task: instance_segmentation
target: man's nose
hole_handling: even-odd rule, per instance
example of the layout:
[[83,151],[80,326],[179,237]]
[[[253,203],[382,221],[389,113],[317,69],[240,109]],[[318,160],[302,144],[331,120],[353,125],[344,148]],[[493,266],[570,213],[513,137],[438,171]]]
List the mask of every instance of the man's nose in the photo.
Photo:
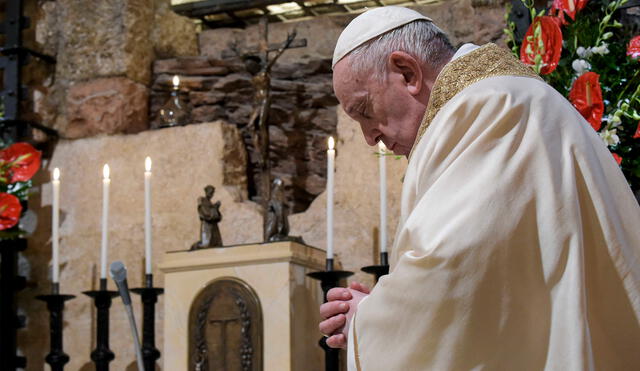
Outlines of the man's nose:
[[374,146],[378,143],[377,142],[378,139],[381,135],[380,131],[374,128],[371,128],[361,124],[361,129],[366,142],[369,146]]

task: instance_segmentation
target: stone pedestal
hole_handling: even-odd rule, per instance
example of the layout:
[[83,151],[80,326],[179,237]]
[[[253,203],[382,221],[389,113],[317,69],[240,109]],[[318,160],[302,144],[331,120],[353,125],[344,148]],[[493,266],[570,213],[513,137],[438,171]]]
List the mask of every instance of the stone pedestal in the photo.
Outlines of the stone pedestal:
[[165,370],[191,370],[188,364],[189,352],[189,315],[193,301],[203,289],[216,280],[223,278],[231,278],[243,281],[257,294],[262,312],[263,332],[263,371],[293,371],[298,370],[319,371],[324,369],[322,351],[317,342],[319,335],[317,326],[319,318],[318,307],[322,301],[322,292],[317,281],[307,278],[306,273],[324,269],[325,255],[323,251],[312,247],[292,242],[272,243],[165,253],[160,269],[165,273],[164,346],[162,354]]

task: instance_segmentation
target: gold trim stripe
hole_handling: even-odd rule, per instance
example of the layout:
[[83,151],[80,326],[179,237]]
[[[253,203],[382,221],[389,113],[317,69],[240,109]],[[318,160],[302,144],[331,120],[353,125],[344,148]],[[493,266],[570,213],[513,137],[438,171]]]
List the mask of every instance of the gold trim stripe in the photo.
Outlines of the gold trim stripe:
[[353,335],[354,351],[354,356],[356,368],[357,371],[362,371],[362,369],[360,363],[360,358],[359,354],[357,337],[356,328],[356,323],[355,323],[357,312],[354,315],[352,319],[353,325],[353,332],[352,337]]

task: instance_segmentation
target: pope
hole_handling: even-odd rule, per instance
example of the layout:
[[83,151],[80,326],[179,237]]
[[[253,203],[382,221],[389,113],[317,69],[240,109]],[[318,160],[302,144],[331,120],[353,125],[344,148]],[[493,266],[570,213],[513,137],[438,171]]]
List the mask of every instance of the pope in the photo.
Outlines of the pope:
[[348,347],[348,370],[380,371],[399,370],[640,370],[640,208],[618,166],[596,133],[568,101],[507,51],[492,44],[481,46],[466,44],[455,50],[444,33],[425,15],[400,7],[380,7],[361,14],[344,29],[335,48],[333,63],[335,93],[346,113],[358,123],[369,146],[381,141],[390,149],[409,158],[402,191],[400,221],[391,254],[391,273],[381,279],[371,292],[358,283],[331,290],[320,310],[323,320],[319,326],[331,347]]

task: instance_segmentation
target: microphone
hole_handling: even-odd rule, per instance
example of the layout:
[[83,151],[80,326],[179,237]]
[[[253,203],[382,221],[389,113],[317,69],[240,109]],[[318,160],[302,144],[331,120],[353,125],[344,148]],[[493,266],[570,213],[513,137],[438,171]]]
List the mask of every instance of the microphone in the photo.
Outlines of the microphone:
[[131,305],[131,301],[127,281],[127,273],[125,265],[120,261],[116,261],[110,264],[110,273],[118,288],[119,293],[122,299],[129,321],[130,326],[134,340],[138,371],[145,371],[137,328],[133,311]]

